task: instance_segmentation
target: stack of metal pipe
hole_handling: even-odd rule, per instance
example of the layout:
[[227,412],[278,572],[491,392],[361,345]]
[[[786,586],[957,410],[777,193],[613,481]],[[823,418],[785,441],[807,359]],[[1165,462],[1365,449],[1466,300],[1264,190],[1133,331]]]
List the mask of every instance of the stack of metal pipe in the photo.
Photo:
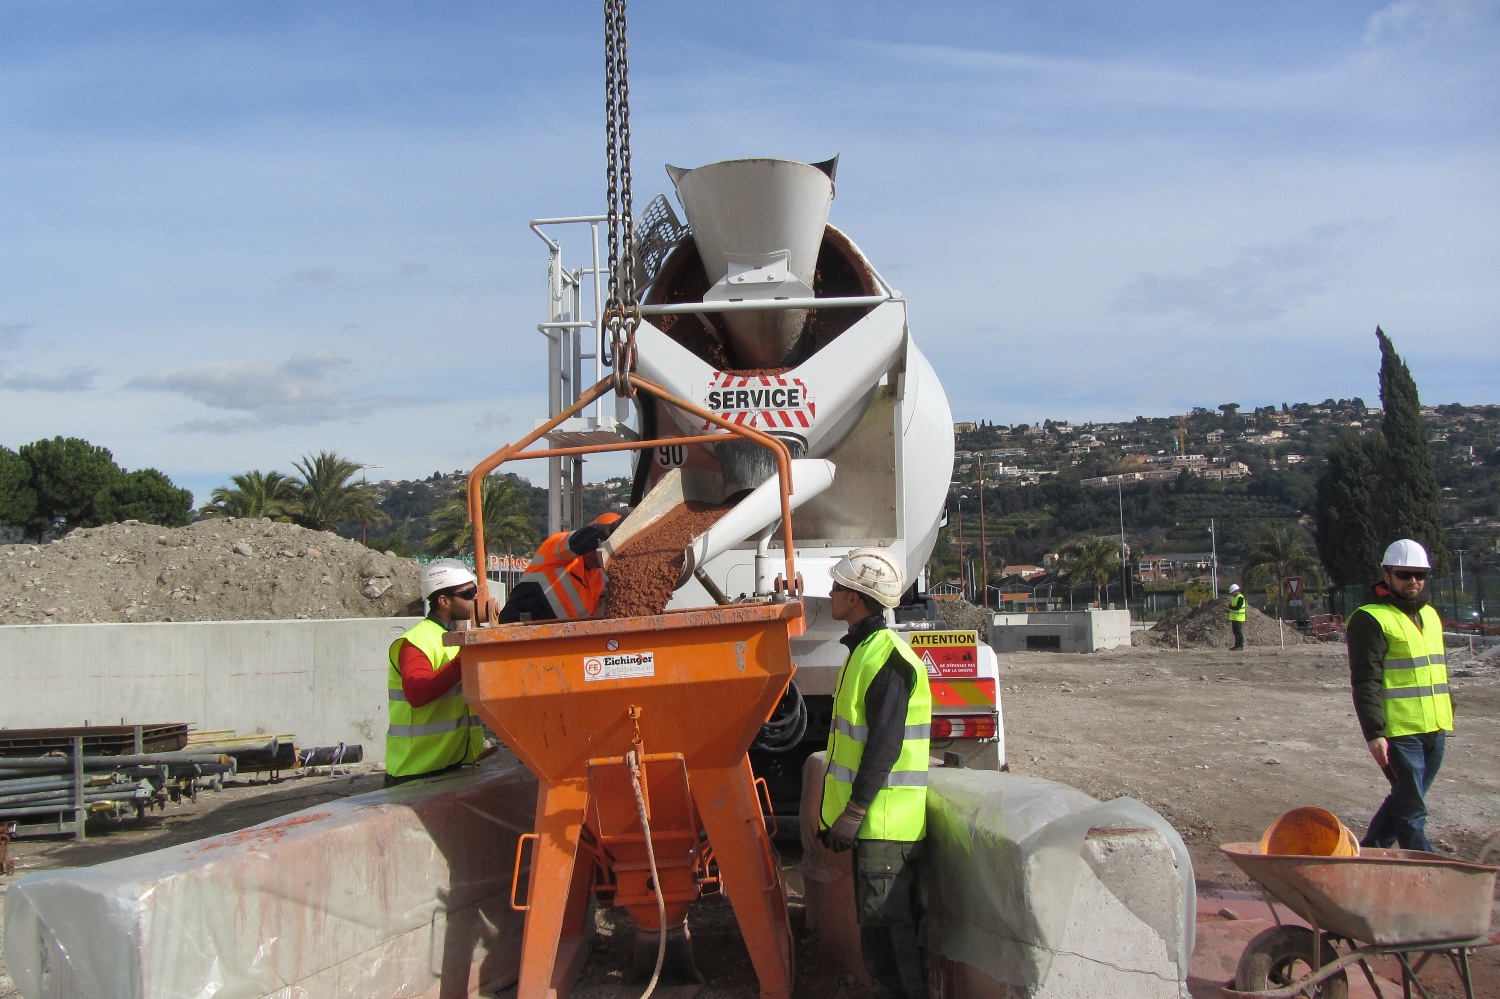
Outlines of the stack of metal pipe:
[[0,820],[13,819],[22,821],[17,832],[28,832],[27,825],[68,814],[120,813],[132,808],[139,817],[149,808],[195,793],[200,778],[218,779],[235,772],[235,761],[228,755],[197,752],[170,752],[132,755],[51,755],[32,757],[0,757]]

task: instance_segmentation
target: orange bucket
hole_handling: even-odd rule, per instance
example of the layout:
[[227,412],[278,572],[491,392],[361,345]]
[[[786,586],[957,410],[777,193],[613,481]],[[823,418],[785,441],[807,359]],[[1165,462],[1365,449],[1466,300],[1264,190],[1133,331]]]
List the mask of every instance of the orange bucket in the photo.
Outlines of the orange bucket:
[[1283,814],[1266,829],[1260,841],[1261,853],[1269,855],[1302,856],[1359,857],[1359,844],[1352,832],[1333,813],[1321,808],[1308,806],[1293,809]]

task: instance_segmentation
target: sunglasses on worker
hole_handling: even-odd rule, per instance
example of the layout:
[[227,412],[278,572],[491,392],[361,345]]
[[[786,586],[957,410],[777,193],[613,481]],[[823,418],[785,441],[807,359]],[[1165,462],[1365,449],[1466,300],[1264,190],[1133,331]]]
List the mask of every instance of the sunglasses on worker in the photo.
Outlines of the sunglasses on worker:
[[1424,581],[1428,578],[1429,572],[1422,570],[1390,569],[1389,572],[1396,578],[1403,581]]
[[453,591],[450,595],[451,597],[464,600],[473,600],[477,594],[477,586],[470,586],[462,590]]

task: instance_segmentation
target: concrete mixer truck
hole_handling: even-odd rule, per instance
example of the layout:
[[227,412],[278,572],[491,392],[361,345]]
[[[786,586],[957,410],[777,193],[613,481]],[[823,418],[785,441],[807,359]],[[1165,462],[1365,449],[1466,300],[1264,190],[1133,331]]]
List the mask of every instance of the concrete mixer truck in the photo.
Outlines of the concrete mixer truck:
[[[926,592],[925,568],[943,521],[954,456],[952,416],[942,385],[908,330],[906,303],[842,231],[828,223],[838,159],[812,164],[776,159],[740,159],[689,169],[667,168],[686,219],[662,196],[652,201],[635,226],[641,322],[634,335],[634,371],[675,396],[729,421],[780,438],[791,455],[794,554],[807,616],[806,633],[793,639],[794,683],[761,733],[751,757],[756,773],[767,780],[778,812],[795,811],[803,759],[826,742],[845,626],[831,618],[828,569],[849,551],[868,544],[889,548],[902,563],[910,588],[894,614],[896,625],[927,665],[934,695],[933,755],[974,768],[1003,767],[1004,747],[997,665],[993,652],[976,632],[949,630]],[[783,557],[776,469],[764,449],[727,434],[657,395],[599,401],[549,433],[551,448],[607,444],[611,441],[720,434],[708,442],[639,451],[633,467],[632,512],[608,546],[617,551],[655,512],[684,499],[732,505],[730,512],[687,545],[671,608],[768,598],[787,582],[778,579]],[[578,390],[616,364],[601,316],[600,226],[606,216],[539,219],[531,226],[549,247],[549,311],[540,327],[549,343],[549,415],[556,416],[576,400]],[[583,524],[581,459],[548,458],[551,531]],[[562,240],[587,231],[582,261],[570,268]]]

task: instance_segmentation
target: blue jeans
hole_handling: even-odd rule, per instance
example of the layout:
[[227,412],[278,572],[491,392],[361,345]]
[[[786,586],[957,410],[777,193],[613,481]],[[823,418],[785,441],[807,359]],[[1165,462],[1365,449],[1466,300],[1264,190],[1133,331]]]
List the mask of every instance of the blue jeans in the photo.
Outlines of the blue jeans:
[[1427,813],[1425,798],[1438,773],[1445,751],[1445,732],[1438,732],[1388,738],[1390,766],[1385,771],[1392,790],[1371,820],[1361,846],[1388,848],[1397,845],[1404,849],[1433,851],[1424,831]]

